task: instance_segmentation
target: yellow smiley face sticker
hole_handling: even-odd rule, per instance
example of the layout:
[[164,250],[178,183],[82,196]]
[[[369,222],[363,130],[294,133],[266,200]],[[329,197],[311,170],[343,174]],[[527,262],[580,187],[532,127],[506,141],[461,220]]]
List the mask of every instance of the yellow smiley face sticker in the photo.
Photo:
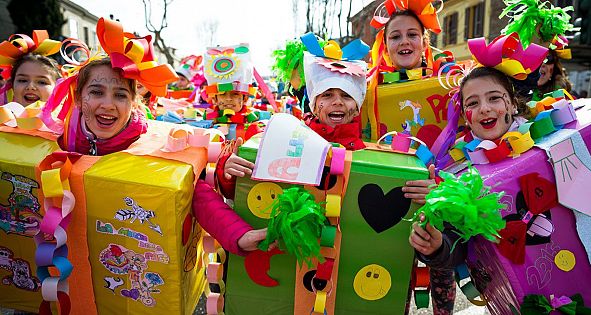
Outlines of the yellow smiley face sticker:
[[353,287],[358,296],[366,300],[377,300],[383,298],[389,291],[391,287],[391,277],[389,272],[381,266],[376,264],[370,264],[360,269],[354,279]]
[[269,219],[271,214],[272,208],[272,204],[283,191],[281,187],[278,184],[270,182],[263,182],[259,183],[252,187],[248,194],[247,199],[247,204],[250,211],[256,216],[265,219]]
[[563,271],[568,272],[572,270],[575,267],[576,261],[574,254],[571,251],[567,250],[560,250],[555,257],[554,261],[558,268]]

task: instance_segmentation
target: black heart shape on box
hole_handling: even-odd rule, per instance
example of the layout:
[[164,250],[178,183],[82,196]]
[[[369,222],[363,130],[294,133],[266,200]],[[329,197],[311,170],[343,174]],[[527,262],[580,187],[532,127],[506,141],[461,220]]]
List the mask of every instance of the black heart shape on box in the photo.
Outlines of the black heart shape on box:
[[376,184],[367,184],[360,189],[358,196],[358,204],[362,215],[366,222],[378,233],[385,231],[396,225],[408,212],[410,207],[411,199],[405,198],[401,187],[392,188],[385,196],[381,187]]

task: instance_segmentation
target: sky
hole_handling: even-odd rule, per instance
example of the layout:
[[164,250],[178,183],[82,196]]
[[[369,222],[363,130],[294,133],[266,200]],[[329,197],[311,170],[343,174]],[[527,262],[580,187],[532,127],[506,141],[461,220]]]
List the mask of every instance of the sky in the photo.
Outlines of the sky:
[[[272,63],[271,54],[273,50],[284,47],[285,41],[298,37],[305,31],[305,2],[301,0],[189,0],[173,0],[168,10],[168,28],[163,30],[162,35],[168,45],[178,49],[177,55],[181,57],[192,54],[202,54],[210,44],[211,32],[206,31],[208,25],[217,25],[213,46],[217,45],[226,46],[242,43],[249,43],[254,64],[258,71],[263,75],[267,75],[271,73],[270,67]],[[125,31],[136,32],[143,36],[149,33],[144,24],[144,12],[142,0],[71,0],[85,8],[91,13],[99,17],[107,17],[111,14],[123,24]],[[154,16],[153,23],[159,26],[162,9],[161,0],[152,0],[152,4]],[[352,0],[352,16],[372,0]],[[293,3],[298,3],[298,15],[293,14]]]

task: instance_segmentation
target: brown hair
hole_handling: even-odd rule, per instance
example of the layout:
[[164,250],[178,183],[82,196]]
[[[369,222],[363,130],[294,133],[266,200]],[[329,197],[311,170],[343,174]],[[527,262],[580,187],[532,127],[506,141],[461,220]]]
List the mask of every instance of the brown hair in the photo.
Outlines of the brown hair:
[[460,107],[462,111],[464,110],[463,97],[463,89],[466,83],[467,82],[473,79],[480,78],[489,78],[503,87],[507,92],[512,104],[516,105],[518,113],[512,116],[529,116],[530,112],[524,100],[518,97],[514,87],[508,76],[502,72],[494,68],[488,67],[479,67],[472,70],[468,75],[464,77],[460,85],[459,92],[459,97]]
[[55,83],[61,76],[58,63],[54,60],[45,56],[33,53],[29,53],[24,55],[15,62],[12,68],[11,75],[9,81],[12,85],[14,82],[14,80],[19,69],[24,63],[29,62],[35,62],[41,64],[49,73],[53,79]]
[[[81,68],[78,74],[76,90],[74,95],[75,99],[80,99],[84,87],[88,81],[91,75],[92,69],[102,66],[107,66],[112,67],[110,58],[104,58],[102,59],[94,60],[89,63]],[[141,99],[137,92],[137,86],[136,88],[135,80],[131,79],[124,78],[121,73],[121,70],[117,69],[112,69],[120,75],[127,86],[130,90],[133,104],[135,108],[141,104]]]
[[542,95],[547,93],[552,92],[558,88],[562,88],[570,92],[572,88],[572,85],[568,79],[566,72],[561,63],[560,59],[557,54],[554,50],[549,50],[548,56],[551,61],[548,62],[554,65],[550,80],[543,85],[538,87],[539,93]]
[[401,11],[396,11],[392,13],[387,23],[385,24],[384,29],[384,38],[383,38],[385,45],[387,41],[387,31],[389,26],[394,19],[399,16],[407,16],[412,17],[419,23],[424,39],[428,46],[430,42],[430,35],[426,28],[425,28],[423,24],[418,17],[413,11],[409,10],[403,10]]

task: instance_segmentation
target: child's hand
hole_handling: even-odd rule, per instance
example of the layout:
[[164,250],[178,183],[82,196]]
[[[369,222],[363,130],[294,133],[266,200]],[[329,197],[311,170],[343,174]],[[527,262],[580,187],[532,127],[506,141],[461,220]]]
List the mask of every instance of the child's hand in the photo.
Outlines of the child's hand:
[[[420,226],[418,222],[413,223],[413,228],[409,237],[409,242],[412,247],[422,254],[427,256],[432,254],[440,248],[442,244],[442,233],[438,230],[433,227],[428,223],[424,229]],[[421,222],[425,219],[423,213],[420,218]]]
[[430,165],[428,169],[429,171],[429,179],[425,180],[419,180],[407,181],[405,186],[401,190],[405,192],[404,197],[412,199],[413,202],[420,204],[426,204],[425,196],[430,192],[431,188],[428,186],[435,184],[435,165]]
[[[254,163],[251,162],[238,156],[234,152],[227,160],[224,166],[224,177],[229,180],[232,176],[243,177],[247,174],[252,174],[252,170],[254,167]],[[243,144],[243,138],[237,138],[236,149]]]
[[[245,233],[238,241],[238,245],[241,250],[246,251],[253,251],[258,249],[257,247],[259,243],[265,239],[267,234],[267,228],[256,230],[251,230]],[[272,249],[277,245],[273,243],[269,247],[268,251]]]

